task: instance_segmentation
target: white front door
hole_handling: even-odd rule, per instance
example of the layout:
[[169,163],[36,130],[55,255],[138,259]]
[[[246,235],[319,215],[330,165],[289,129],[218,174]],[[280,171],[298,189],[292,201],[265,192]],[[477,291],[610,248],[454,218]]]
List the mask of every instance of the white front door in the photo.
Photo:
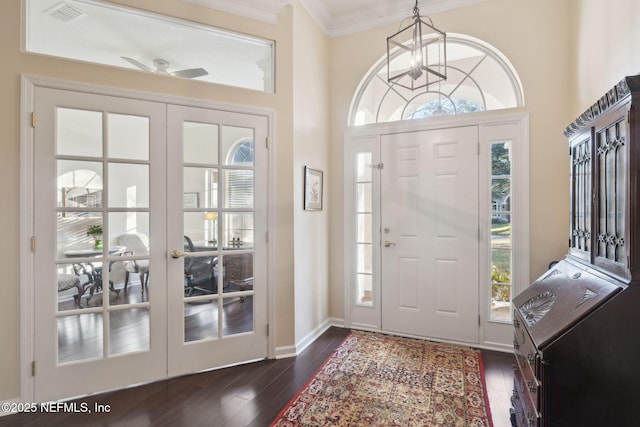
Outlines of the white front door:
[[381,136],[381,158],[385,168],[381,172],[381,202],[382,330],[458,341],[478,342],[479,327],[478,320],[479,265],[478,218],[478,127],[473,126],[459,128],[391,134]]
[[267,353],[266,263],[267,163],[266,148],[253,142],[266,139],[267,119],[263,116],[178,107],[163,103],[37,87],[34,92],[37,125],[34,130],[34,286],[34,400],[45,401],[100,391],[265,357]]

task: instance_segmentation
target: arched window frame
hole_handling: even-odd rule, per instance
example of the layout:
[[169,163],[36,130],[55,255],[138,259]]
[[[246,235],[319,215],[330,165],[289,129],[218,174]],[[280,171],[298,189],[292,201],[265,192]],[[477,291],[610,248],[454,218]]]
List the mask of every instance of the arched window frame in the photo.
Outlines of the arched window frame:
[[[352,126],[362,124],[386,122],[395,120],[380,119],[380,109],[387,97],[394,93],[399,94],[396,88],[380,77],[381,72],[386,68],[387,58],[385,54],[371,67],[358,86],[350,106],[348,124]],[[474,49],[496,62],[508,78],[516,104],[505,108],[515,108],[524,106],[524,95],[520,79],[512,64],[501,52],[489,44],[473,37],[461,34],[447,33],[447,42],[448,46],[457,44]],[[375,120],[363,123],[357,123],[357,116],[364,94],[374,79],[381,79],[388,87],[376,101]],[[406,120],[405,116],[408,108],[415,99],[428,93],[434,93],[448,99],[455,108],[455,102],[446,94],[438,90],[438,83],[411,94],[411,97],[406,98],[404,106],[398,105],[401,109],[400,120]],[[449,76],[451,71],[455,71],[465,75],[464,79],[473,82],[473,86],[477,88],[486,108],[485,94],[480,83],[472,74],[480,63],[469,70],[464,70],[451,64],[450,60],[447,66]],[[405,53],[397,48],[392,59]]]

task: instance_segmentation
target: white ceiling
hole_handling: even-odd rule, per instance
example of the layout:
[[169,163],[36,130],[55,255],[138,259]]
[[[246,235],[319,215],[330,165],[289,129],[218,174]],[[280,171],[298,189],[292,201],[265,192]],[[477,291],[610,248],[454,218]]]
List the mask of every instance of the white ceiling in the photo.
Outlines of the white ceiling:
[[[415,0],[299,0],[322,29],[331,37],[347,34],[399,22],[404,18],[412,16]],[[276,22],[278,14],[283,7],[292,2],[289,0],[182,0],[187,2],[272,23]],[[418,5],[421,15],[427,15],[454,9],[486,0],[419,0]]]

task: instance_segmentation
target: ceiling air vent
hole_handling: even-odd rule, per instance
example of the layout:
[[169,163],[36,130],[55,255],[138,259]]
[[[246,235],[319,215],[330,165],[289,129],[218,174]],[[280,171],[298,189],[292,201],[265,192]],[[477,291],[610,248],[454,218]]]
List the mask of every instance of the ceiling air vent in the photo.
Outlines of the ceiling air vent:
[[88,14],[79,9],[72,6],[64,2],[62,2],[47,10],[45,13],[57,20],[64,22],[68,22],[79,17],[83,16]]

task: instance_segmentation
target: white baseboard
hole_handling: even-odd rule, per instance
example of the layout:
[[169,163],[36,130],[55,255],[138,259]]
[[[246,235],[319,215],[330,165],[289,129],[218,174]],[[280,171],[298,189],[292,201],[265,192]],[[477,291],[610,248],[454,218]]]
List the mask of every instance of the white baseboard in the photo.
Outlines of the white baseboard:
[[276,347],[275,352],[275,359],[281,359],[286,358],[293,357],[297,356],[296,351],[296,347],[293,345],[289,345],[291,346]]
[[275,358],[280,359],[290,357],[295,357],[301,353],[328,329],[333,326],[344,328],[344,320],[336,318],[328,318],[294,345],[292,346],[288,346],[276,347],[275,352]]

